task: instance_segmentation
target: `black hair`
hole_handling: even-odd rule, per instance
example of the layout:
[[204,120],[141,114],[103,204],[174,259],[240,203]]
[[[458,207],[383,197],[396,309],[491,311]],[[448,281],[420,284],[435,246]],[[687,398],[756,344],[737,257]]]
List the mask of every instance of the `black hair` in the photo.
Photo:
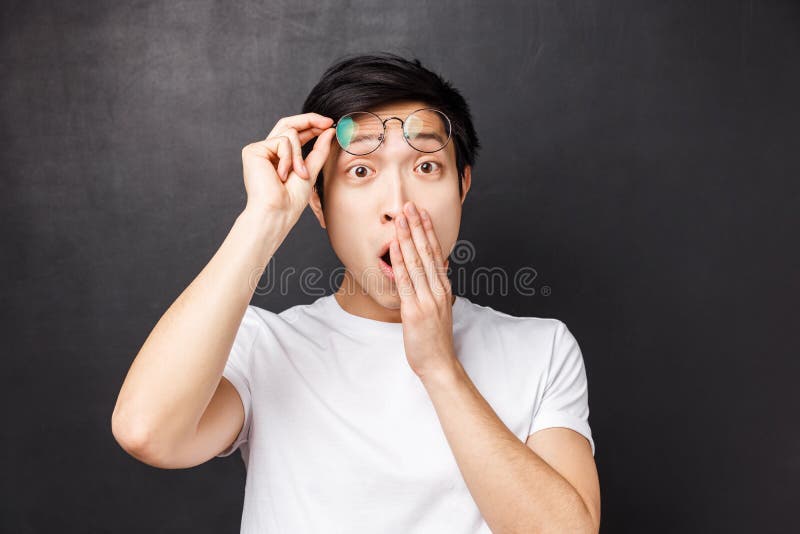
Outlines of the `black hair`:
[[[345,114],[355,111],[367,110],[397,101],[421,101],[427,105],[441,110],[450,118],[458,178],[459,195],[463,190],[464,169],[467,165],[474,166],[480,144],[473,124],[469,107],[462,94],[438,74],[424,67],[418,59],[408,59],[390,52],[345,56],[328,68],[306,98],[302,108],[302,113],[314,112],[331,118],[335,121]],[[323,204],[323,174],[321,170],[314,186]],[[305,144],[302,149],[303,157],[307,157],[313,147],[314,138]]]

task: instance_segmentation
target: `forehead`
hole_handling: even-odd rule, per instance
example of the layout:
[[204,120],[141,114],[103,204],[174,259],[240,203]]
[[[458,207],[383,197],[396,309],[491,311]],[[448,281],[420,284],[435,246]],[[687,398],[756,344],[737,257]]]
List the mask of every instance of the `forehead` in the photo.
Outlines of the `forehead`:
[[374,107],[366,110],[376,114],[382,119],[394,116],[404,118],[412,112],[419,109],[432,107],[420,101],[398,101]]

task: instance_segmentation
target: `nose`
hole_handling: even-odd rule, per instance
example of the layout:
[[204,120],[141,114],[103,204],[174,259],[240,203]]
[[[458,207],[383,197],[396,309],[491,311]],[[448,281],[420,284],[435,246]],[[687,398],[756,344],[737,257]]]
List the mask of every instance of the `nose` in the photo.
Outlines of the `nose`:
[[383,211],[382,218],[382,222],[387,223],[393,223],[397,216],[403,211],[403,207],[407,201],[407,197],[402,193],[402,186],[399,181],[394,181],[392,187],[393,189],[388,206]]
[[399,214],[403,212],[404,205],[411,199],[408,193],[408,185],[402,177],[400,172],[395,171],[390,179],[386,181],[388,190],[385,194],[384,206],[381,217],[383,223],[393,223]]
[[[382,212],[381,218],[383,223],[392,223],[403,210],[403,206],[410,200],[405,182],[400,171],[396,167],[391,172],[391,179],[387,180],[390,190],[387,195],[386,205]],[[378,149],[386,152],[385,156],[399,161],[408,150],[414,150],[405,142],[401,119],[395,117],[391,117],[386,120],[386,127],[385,138]],[[391,154],[396,152],[396,158]],[[396,125],[391,121],[397,120]]]

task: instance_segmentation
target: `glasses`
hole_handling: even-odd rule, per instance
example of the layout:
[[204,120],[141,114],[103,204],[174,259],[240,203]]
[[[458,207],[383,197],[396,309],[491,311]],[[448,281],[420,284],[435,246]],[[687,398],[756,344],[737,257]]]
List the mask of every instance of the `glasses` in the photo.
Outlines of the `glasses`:
[[449,118],[442,111],[432,108],[423,108],[414,111],[403,120],[397,117],[389,117],[383,121],[378,115],[371,112],[363,111],[352,112],[341,117],[332,127],[336,128],[336,138],[343,150],[353,155],[362,156],[377,150],[384,140],[386,135],[386,123],[393,119],[400,121],[403,132],[403,137],[409,145],[416,150],[427,153],[437,152],[442,149],[448,144],[451,137],[452,126]]

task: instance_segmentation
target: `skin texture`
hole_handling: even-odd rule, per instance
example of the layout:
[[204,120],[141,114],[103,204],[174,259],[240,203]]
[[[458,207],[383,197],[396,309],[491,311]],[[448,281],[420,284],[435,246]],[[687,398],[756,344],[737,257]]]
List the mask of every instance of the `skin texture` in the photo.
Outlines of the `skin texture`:
[[[452,139],[443,150],[429,154],[419,152],[407,144],[402,135],[402,125],[397,119],[386,122],[386,138],[377,150],[365,156],[354,156],[342,150],[336,141],[332,141],[328,158],[323,167],[325,199],[325,211],[321,210],[319,196],[313,191],[309,203],[321,226],[326,229],[332,246],[345,269],[343,280],[335,298],[344,309],[352,314],[380,321],[401,322],[400,296],[395,282],[383,275],[378,267],[378,258],[382,245],[397,236],[396,220],[406,203],[411,202],[428,212],[445,257],[449,255],[458,237],[463,203],[471,185],[471,167],[466,167],[462,193],[459,197],[454,143]],[[383,119],[393,116],[405,119],[412,111],[429,106],[422,102],[397,102],[370,110]]]

